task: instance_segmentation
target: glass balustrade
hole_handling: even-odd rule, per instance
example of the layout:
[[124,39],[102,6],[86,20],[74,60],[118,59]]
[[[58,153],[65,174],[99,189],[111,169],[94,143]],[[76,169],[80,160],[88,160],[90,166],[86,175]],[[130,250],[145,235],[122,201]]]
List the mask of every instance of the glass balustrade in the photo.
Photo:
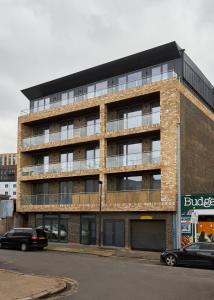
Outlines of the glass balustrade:
[[29,137],[23,139],[22,144],[23,146],[27,147],[35,145],[45,144],[53,142],[62,141],[78,137],[83,137],[88,136],[95,135],[99,134],[100,130],[99,126],[95,125],[89,126],[91,125],[83,127],[75,128],[71,130],[63,130],[59,132],[56,132],[48,134],[40,135]]
[[160,161],[160,151],[152,151],[154,152],[149,152],[135,153],[127,155],[120,155],[112,156],[108,156],[106,160],[106,167],[109,168],[127,166],[140,165],[144,164],[155,163],[159,163]]
[[99,200],[99,194],[95,192],[93,193],[67,193],[47,194],[25,195],[24,194],[21,198],[21,204],[24,205],[64,205],[81,206],[90,207],[98,206]]
[[88,170],[93,169],[98,169],[99,167],[99,158],[96,159],[80,160],[79,160],[71,162],[53,163],[40,165],[26,166],[22,168],[22,176],[27,176],[40,175],[48,173],[54,174],[53,173],[69,172],[76,171]]
[[107,132],[117,131],[122,130],[133,128],[141,127],[150,125],[159,124],[160,122],[160,112],[155,112],[157,113],[147,114],[140,116],[138,115],[122,119],[117,119],[107,122]]
[[[30,114],[36,112],[40,112],[49,109],[63,106],[69,104],[73,104],[77,102],[82,101],[109,94],[111,94],[126,90],[133,88],[142,86],[158,82],[164,80],[173,78],[177,78],[177,74],[172,70],[164,73],[154,74],[150,76],[143,77],[133,80],[130,74],[126,74],[128,79],[120,84],[119,84],[116,84],[108,88],[107,84],[101,84],[108,81],[107,80],[103,82],[99,83],[90,84],[89,86],[85,86],[84,89],[86,92],[75,96],[74,93],[68,92],[72,95],[67,98],[61,98],[65,92],[64,90],[61,94],[60,100],[52,102],[48,101],[41,101],[40,105],[40,100],[36,100],[38,104],[30,109],[22,110],[20,114]],[[96,86],[96,90],[91,90],[90,87],[92,86]],[[123,78],[121,74],[119,77],[119,83],[121,78]]]

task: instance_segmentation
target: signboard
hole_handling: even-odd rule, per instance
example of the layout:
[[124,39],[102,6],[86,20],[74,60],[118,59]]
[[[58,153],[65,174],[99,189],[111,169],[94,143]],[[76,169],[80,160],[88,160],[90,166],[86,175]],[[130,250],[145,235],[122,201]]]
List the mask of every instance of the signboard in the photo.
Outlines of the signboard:
[[146,220],[150,220],[153,219],[153,216],[140,216],[140,219]]
[[181,213],[185,213],[190,210],[201,209],[214,209],[214,194],[199,194],[197,195],[185,195],[181,196]]
[[209,210],[214,209],[214,194],[195,194],[191,195],[182,195],[181,198],[181,245],[184,246],[192,242],[196,236],[196,225],[198,222],[198,216],[195,210]]

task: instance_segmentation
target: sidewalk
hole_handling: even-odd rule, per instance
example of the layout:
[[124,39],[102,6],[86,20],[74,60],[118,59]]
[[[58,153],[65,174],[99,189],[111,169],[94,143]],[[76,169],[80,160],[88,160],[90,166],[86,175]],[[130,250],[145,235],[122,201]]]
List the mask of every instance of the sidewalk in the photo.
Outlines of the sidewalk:
[[115,256],[119,257],[136,258],[141,259],[147,261],[159,262],[160,260],[160,252],[137,251],[136,251],[125,248],[113,248],[103,247],[99,248],[98,246],[85,245],[66,243],[49,243],[48,247],[46,249],[49,251],[57,251],[75,253],[86,254],[90,254],[105,257]]
[[53,295],[66,289],[66,281],[56,278],[49,277],[43,276],[30,275],[19,273],[12,271],[4,270],[0,269],[0,300],[13,300],[18,299],[23,300],[38,299],[45,296]]

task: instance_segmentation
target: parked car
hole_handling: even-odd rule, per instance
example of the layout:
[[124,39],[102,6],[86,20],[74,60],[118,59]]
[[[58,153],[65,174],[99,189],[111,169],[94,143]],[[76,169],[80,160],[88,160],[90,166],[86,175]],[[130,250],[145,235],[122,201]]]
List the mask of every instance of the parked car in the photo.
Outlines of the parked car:
[[193,243],[182,248],[177,250],[167,250],[162,253],[161,252],[160,260],[169,266],[181,265],[192,266],[201,266],[214,267],[214,245],[213,243],[199,242],[197,243]]
[[20,249],[24,251],[32,249],[41,249],[41,250],[48,245],[48,240],[47,235],[43,229],[35,228],[37,229],[29,228],[15,228],[10,231],[6,233],[1,237],[0,238],[0,248],[9,248]]

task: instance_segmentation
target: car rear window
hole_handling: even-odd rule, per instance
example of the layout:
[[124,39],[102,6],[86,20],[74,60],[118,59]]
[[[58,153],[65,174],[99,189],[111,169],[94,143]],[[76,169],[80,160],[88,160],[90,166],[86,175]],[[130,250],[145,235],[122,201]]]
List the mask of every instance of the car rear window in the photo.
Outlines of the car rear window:
[[14,232],[14,234],[12,235],[17,236],[28,236],[28,237],[32,235],[33,231],[32,229],[15,229]]
[[47,236],[44,230],[42,229],[36,229],[37,238],[38,237],[47,237]]

